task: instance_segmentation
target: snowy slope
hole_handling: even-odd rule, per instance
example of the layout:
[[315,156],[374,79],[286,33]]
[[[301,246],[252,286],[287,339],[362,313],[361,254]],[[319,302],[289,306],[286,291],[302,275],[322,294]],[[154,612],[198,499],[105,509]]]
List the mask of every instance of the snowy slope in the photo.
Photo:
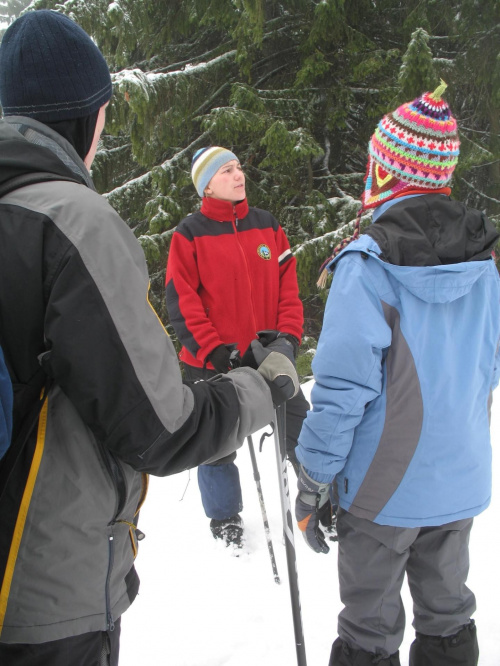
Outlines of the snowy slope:
[[[258,435],[254,441],[281,584],[274,583],[248,447],[241,448],[237,459],[243,491],[247,550],[237,558],[212,538],[201,504],[195,470],[164,479],[152,478],[147,502],[141,513],[140,527],[146,534],[136,563],[141,580],[141,591],[131,609],[122,617],[121,666],[295,666],[296,656],[281,514],[274,439],[266,438],[262,453],[258,453]],[[327,666],[332,642],[336,636],[336,618],[340,607],[336,572],[337,552],[335,543],[328,555],[317,555],[309,549],[295,527],[295,540],[306,650],[308,666]],[[475,615],[481,652],[479,666],[497,666],[500,662],[500,644],[498,640],[498,601],[500,597],[500,577],[498,573],[498,527],[500,519],[500,495],[497,491],[489,509],[476,519],[471,542],[471,567],[469,583],[477,598],[478,609]],[[494,488],[498,488],[500,477],[500,393],[498,389],[493,409],[492,436],[494,452]],[[407,666],[409,646],[414,637],[411,622],[411,601],[405,586],[404,597],[408,625],[401,651],[401,665]],[[290,466],[288,470],[292,492],[292,505],[295,498],[295,476]],[[304,388],[307,395],[310,390],[310,382]]]

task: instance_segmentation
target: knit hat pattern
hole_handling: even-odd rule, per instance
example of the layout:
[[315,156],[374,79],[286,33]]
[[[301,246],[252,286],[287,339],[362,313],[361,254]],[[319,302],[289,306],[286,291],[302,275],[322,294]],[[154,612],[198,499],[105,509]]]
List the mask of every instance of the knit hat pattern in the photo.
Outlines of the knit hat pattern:
[[458,160],[460,143],[458,137],[457,124],[447,104],[440,96],[447,86],[443,82],[433,93],[427,92],[411,102],[403,104],[393,112],[383,116],[369,142],[369,155],[363,202],[363,209],[378,206],[386,200],[404,192],[410,187],[426,190],[435,190],[448,186]]
[[108,66],[102,54],[87,33],[66,15],[50,10],[37,10],[28,12],[13,22],[6,31],[0,45],[0,100],[4,115],[24,115],[43,122],[53,122],[84,117],[93,113],[110,100],[112,92],[111,78]]
[[240,161],[235,154],[229,150],[225,148],[217,146],[213,146],[200,149],[193,155],[191,173],[193,182],[199,196],[203,198],[205,189],[220,167],[232,160]]

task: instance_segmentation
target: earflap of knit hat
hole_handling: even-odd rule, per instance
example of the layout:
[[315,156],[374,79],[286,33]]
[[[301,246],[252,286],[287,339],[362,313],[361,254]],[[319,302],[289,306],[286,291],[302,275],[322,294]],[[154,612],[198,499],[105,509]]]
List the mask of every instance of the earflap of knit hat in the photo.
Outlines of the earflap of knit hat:
[[93,113],[111,99],[112,85],[108,66],[102,54],[87,33],[67,16],[51,10],[36,10],[25,14],[12,23],[7,30],[0,45],[0,101],[5,115],[22,115],[34,118],[42,122],[80,118]]
[[[397,186],[395,180],[405,184],[400,187],[409,186],[433,190],[444,187],[449,183],[458,160],[459,150],[459,143],[456,120],[452,115],[448,105],[441,97],[447,84],[442,83],[433,93],[428,92],[383,117],[371,138],[369,145],[369,161],[366,181],[365,200],[379,195],[382,187],[384,192]],[[395,179],[390,187],[386,186],[390,179]]]
[[205,189],[214,175],[223,165],[232,160],[239,161],[236,155],[228,149],[218,146],[213,146],[198,150],[193,156],[191,172],[193,182],[199,196],[203,198]]
[[365,188],[362,197],[362,209],[365,210],[380,205],[389,199],[404,193],[411,186],[407,183],[397,178],[383,167],[369,155],[365,180]]

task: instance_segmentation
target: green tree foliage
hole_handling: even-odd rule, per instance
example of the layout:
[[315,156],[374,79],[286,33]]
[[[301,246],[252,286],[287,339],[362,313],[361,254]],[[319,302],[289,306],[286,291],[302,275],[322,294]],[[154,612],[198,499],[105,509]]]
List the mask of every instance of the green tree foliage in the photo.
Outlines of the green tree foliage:
[[436,71],[433,60],[432,52],[429,46],[429,35],[424,29],[419,27],[412,33],[410,42],[402,60],[402,65],[399,71],[398,80],[400,91],[400,99],[402,102],[418,95],[420,91],[435,88],[439,82],[436,75]]
[[351,233],[363,186],[367,143],[379,118],[397,104],[433,88],[442,77],[449,85],[446,95],[461,126],[462,157],[455,181],[454,194],[500,221],[499,185],[500,23],[498,0],[376,0],[114,0],[33,0],[34,8],[56,8],[75,18],[94,38],[112,66],[115,93],[108,112],[103,148],[98,154],[93,174],[98,186],[140,239],[148,261],[158,308],[163,318],[163,276],[171,233],[181,218],[200,205],[189,174],[192,155],[200,147],[221,143],[236,152],[245,167],[250,204],[271,210],[285,228],[297,257],[300,287],[306,313],[306,333],[317,336],[325,297],[315,287],[318,267],[341,238]]
[[31,0],[4,0],[0,2],[0,38],[8,25],[31,3]]
[[456,194],[469,205],[486,210],[500,224],[500,3],[496,0],[464,0],[461,5],[456,27],[456,84],[452,102],[459,110],[461,121],[461,158],[457,172]]
[[31,3],[31,0],[5,0],[0,3],[0,20],[3,22],[9,23],[17,17]]

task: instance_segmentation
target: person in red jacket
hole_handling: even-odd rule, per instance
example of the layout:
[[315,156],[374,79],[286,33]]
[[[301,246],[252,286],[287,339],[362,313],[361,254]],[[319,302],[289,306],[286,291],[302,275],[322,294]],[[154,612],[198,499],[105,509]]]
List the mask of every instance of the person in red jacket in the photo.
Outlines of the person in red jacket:
[[[299,298],[295,259],[283,230],[271,213],[248,205],[245,189],[245,176],[237,156],[223,147],[214,146],[198,150],[192,160],[192,176],[195,187],[202,200],[201,209],[182,220],[174,232],[169,252],[166,277],[166,301],[170,321],[182,346],[180,357],[184,364],[186,378],[190,380],[204,379],[230,370],[230,353],[235,347],[243,355],[260,330],[271,330],[287,339],[293,346],[296,356],[302,335],[303,309]],[[240,514],[243,507],[238,468],[234,462],[236,454],[198,467],[198,480],[203,504],[214,537],[238,547],[242,546],[243,526]],[[287,403],[287,444],[288,458],[296,469],[295,447],[302,423],[309,406],[301,391]]]

